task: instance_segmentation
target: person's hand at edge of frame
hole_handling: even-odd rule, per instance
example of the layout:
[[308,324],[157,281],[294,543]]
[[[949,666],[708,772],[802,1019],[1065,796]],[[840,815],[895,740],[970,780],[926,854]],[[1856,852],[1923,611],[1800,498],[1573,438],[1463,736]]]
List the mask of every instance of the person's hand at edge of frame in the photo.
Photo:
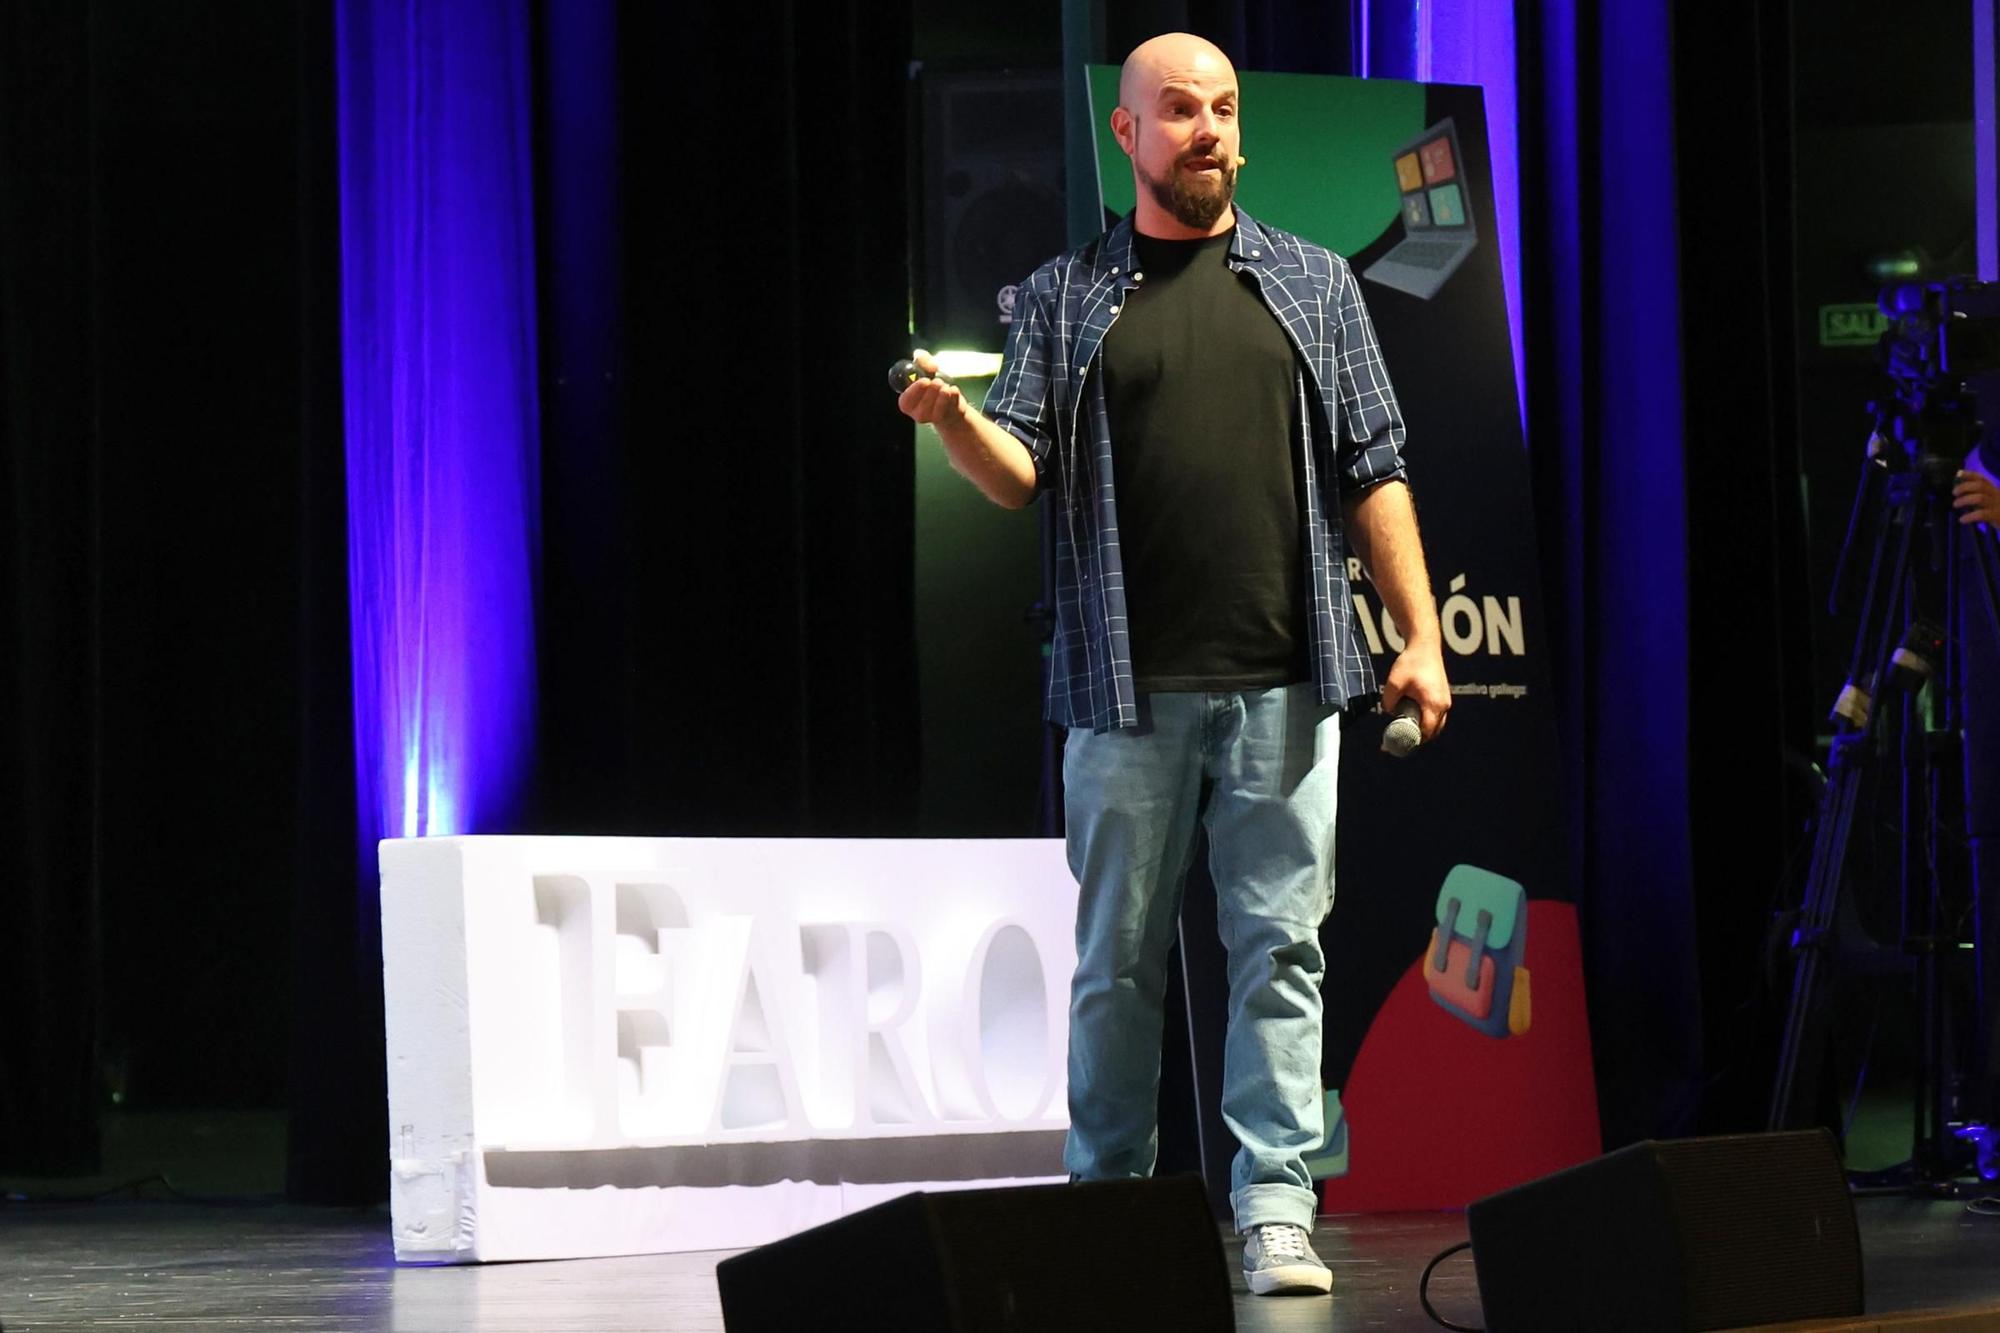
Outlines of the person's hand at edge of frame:
[[1991,527],[2000,527],[2000,486],[1990,477],[1972,470],[1961,470],[1956,475],[1953,490],[1953,507],[1959,511],[1959,522],[1963,524],[1982,523]]

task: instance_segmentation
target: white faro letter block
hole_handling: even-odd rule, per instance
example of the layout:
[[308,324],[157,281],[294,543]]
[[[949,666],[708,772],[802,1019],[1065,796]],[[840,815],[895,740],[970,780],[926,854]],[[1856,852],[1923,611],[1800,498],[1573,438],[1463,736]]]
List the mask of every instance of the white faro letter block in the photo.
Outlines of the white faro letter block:
[[665,884],[619,883],[610,893],[577,876],[538,876],[535,881],[538,920],[558,931],[561,981],[563,1080],[561,1139],[579,1146],[621,1146],[636,1138],[699,1135],[715,1131],[775,1127],[805,1130],[775,966],[756,947],[751,916],[714,914],[694,928],[678,891]]
[[905,1031],[916,1014],[924,982],[920,954],[908,930],[888,923],[810,923],[800,927],[802,968],[815,988],[816,1062],[807,1101],[810,1120],[823,1130],[925,1124],[937,1119],[925,1097]]
[[1060,1081],[1064,1046],[1051,1035],[1045,973],[1034,939],[1021,923],[1003,918],[951,940],[942,951],[938,975],[956,983],[937,986],[931,999],[930,1028],[933,1071],[942,1116],[952,1120],[1024,1121],[1041,1116]]
[[711,1133],[753,1129],[794,1131],[802,1135],[809,1131],[798,1089],[789,1036],[790,998],[777,961],[752,932],[750,918],[719,918],[743,923],[741,932],[720,933],[711,940],[704,931],[704,952],[712,956],[720,976],[731,980],[725,994],[732,997],[727,1019],[716,1027],[728,1033],[721,1095],[714,1104],[709,1126]]
[[[710,952],[702,948],[681,893],[669,884],[618,882],[614,889],[613,986],[617,1115],[626,1137],[664,1137],[699,1132],[714,1097],[722,1061],[718,1044],[703,1041],[702,1009],[705,995],[716,987]],[[730,935],[747,931],[747,917],[717,927]]]

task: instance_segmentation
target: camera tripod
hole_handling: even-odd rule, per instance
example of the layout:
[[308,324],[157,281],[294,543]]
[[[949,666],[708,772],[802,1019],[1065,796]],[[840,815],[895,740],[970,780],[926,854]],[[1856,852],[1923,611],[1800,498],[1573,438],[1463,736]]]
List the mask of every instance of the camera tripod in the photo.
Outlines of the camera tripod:
[[[1955,1076],[1992,1059],[1990,1051],[1966,1060],[1949,1039],[1948,974],[1959,958],[1962,914],[1949,911],[1939,855],[1943,821],[1937,803],[1946,781],[1963,782],[1963,665],[1951,616],[1987,615],[2000,628],[2000,555],[1991,536],[1958,523],[1950,502],[1952,481],[1978,437],[1971,398],[1962,387],[1903,384],[1898,406],[1879,415],[1840,566],[1844,575],[1858,528],[1872,517],[1875,533],[1848,682],[1834,708],[1835,729],[1814,829],[1814,846],[1793,940],[1794,973],[1767,1126],[1786,1130],[1812,1123],[1830,1035],[1829,986],[1836,918],[1864,778],[1871,769],[1899,782],[1898,834],[1902,949],[1913,959],[1918,1032],[1912,1156],[1904,1180],[1913,1187],[1938,1188],[1974,1167],[1989,1179],[2000,1177],[2000,1153],[1986,1124],[2000,1115],[2000,1106],[1966,1105],[1955,1093]],[[1975,997],[1972,1028],[1983,1036],[2000,1015]],[[1974,1068],[1975,1082],[1999,1071]],[[1983,968],[2000,967],[2000,959],[1980,959]]]

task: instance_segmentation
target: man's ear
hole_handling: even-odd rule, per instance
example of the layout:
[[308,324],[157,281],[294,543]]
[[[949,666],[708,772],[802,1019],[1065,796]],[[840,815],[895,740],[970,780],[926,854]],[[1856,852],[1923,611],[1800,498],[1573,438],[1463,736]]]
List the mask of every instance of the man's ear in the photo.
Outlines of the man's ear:
[[1122,150],[1130,157],[1134,155],[1136,143],[1135,136],[1136,127],[1134,117],[1122,106],[1118,106],[1111,112],[1110,123],[1114,135]]

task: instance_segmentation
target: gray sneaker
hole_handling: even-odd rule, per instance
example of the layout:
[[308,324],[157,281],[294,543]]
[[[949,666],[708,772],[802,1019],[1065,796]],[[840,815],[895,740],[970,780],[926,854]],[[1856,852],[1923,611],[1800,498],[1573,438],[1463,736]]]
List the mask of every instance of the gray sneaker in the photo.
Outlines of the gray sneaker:
[[1290,1224],[1267,1224],[1252,1228],[1246,1235],[1242,1263],[1247,1284],[1252,1292],[1259,1295],[1331,1292],[1331,1272],[1313,1250],[1306,1229]]

